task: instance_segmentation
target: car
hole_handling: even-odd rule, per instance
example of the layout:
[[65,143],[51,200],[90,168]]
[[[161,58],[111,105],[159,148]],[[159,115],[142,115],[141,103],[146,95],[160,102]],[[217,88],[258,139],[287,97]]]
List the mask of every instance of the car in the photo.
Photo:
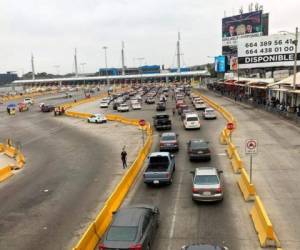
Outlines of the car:
[[28,111],[29,109],[29,107],[26,103],[22,102],[20,103],[18,103],[18,108],[19,112]]
[[134,206],[122,208],[113,214],[112,222],[103,236],[101,242],[99,246],[99,250],[111,250],[115,249],[117,250],[122,249],[143,250],[150,249],[154,240],[155,234],[159,225],[159,211],[158,207],[150,205],[138,205]]
[[177,151],[179,150],[178,135],[176,133],[172,132],[164,132],[166,133],[162,133],[160,140],[160,144],[159,145],[160,151]]
[[170,118],[168,114],[155,114],[157,115],[153,116],[153,126],[154,126],[156,130],[171,130],[172,126],[172,123]]
[[184,104],[184,100],[177,100],[176,103],[176,108],[178,109],[180,105]]
[[140,102],[136,101],[137,102],[132,102],[131,105],[132,109],[135,110],[141,110],[142,106],[141,106]]
[[207,106],[206,105],[204,102],[205,101],[200,100],[198,102],[197,100],[194,104],[195,109],[198,110],[205,110]]
[[180,114],[181,116],[182,111],[185,110],[189,109],[188,105],[187,105],[183,103],[184,104],[180,104],[177,110],[179,116]]
[[148,163],[146,168],[144,171],[143,175],[144,183],[148,185],[153,184],[157,185],[162,184],[172,184],[173,180],[173,175],[175,171],[175,160],[174,155],[171,155],[170,152],[154,152],[149,155],[148,159]]
[[108,108],[109,104],[110,103],[106,100],[103,101],[103,99],[100,103],[100,108]]
[[106,117],[102,114],[95,114],[91,116],[90,116],[87,121],[89,122],[87,123],[106,123],[107,121]]
[[185,118],[187,116],[185,115],[189,113],[193,113],[195,112],[189,109],[185,109],[181,112],[181,116],[180,114],[182,122]]
[[193,140],[189,140],[187,144],[187,150],[189,157],[190,160],[210,160],[211,158],[211,153],[210,149],[208,145],[208,142],[202,139],[191,139]]
[[156,111],[165,111],[166,110],[166,106],[165,102],[158,102],[156,106]]
[[230,250],[227,247],[223,246],[203,244],[194,244],[190,245],[186,245],[181,247],[181,250]]
[[145,103],[150,104],[154,104],[155,103],[155,99],[152,97],[147,97],[145,101]]
[[120,104],[117,108],[117,111],[120,112],[128,112],[129,110],[129,106],[125,103]]
[[25,97],[23,101],[25,104],[32,105],[34,104],[34,100],[31,98],[27,97],[26,98]]
[[192,199],[195,201],[208,201],[206,202],[213,201],[222,201],[223,199],[223,184],[220,175],[223,172],[213,167],[203,167],[199,168],[196,168],[195,171],[191,171],[192,175],[193,175],[192,180]]
[[53,105],[49,105],[43,104],[45,105],[41,106],[41,111],[44,112],[51,112],[55,110],[55,106]]
[[188,113],[185,115],[185,119],[183,120],[183,124],[185,129],[200,129],[201,126],[200,121],[198,114],[194,113]]
[[206,119],[216,119],[217,117],[215,113],[215,110],[211,108],[206,108],[203,113],[203,118]]

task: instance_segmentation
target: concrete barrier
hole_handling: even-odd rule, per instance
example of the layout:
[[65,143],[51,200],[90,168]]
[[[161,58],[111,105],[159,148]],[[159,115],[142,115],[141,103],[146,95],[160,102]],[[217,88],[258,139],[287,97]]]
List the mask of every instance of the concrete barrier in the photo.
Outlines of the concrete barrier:
[[26,162],[26,160],[24,154],[22,152],[18,151],[16,156],[17,166],[16,164],[15,169],[19,169],[23,168]]
[[275,247],[280,247],[280,243],[277,237],[273,228],[273,226],[266,212],[263,204],[259,196],[255,196],[255,202],[250,212],[251,217],[258,235],[259,240],[261,247],[271,247],[277,246]]
[[253,183],[250,184],[250,179],[245,169],[243,168],[239,171],[241,171],[241,175],[240,178],[237,183],[242,193],[245,200],[247,201],[251,199],[255,198],[256,192],[256,191],[255,187]]
[[0,182],[4,181],[5,180],[13,175],[13,173],[11,169],[11,167],[12,166],[8,165],[2,168],[0,168]]
[[236,151],[236,149],[235,145],[231,142],[229,142],[226,150],[227,154],[230,160],[231,158],[232,160],[233,153],[235,149]]
[[8,145],[5,145],[5,147],[4,154],[5,154],[10,157],[13,158],[15,157],[17,153],[17,149],[12,146]]
[[0,152],[3,152],[5,149],[5,147],[3,143],[0,143]]
[[240,173],[240,171],[244,166],[242,160],[240,158],[238,151],[235,149],[234,149],[232,154],[231,163],[234,173]]

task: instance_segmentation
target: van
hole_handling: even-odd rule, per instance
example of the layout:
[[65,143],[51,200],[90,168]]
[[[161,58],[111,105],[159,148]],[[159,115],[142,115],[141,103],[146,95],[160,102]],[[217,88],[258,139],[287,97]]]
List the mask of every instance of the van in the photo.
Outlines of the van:
[[187,113],[184,120],[183,121],[183,122],[185,129],[200,129],[200,120],[198,114],[194,113]]

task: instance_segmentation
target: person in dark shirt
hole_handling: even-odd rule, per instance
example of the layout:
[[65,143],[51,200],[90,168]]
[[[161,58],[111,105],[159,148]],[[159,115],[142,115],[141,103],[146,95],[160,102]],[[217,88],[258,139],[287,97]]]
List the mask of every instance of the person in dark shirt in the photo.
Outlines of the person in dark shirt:
[[125,150],[125,146],[124,146],[121,153],[121,158],[123,166],[123,169],[127,168],[127,152]]

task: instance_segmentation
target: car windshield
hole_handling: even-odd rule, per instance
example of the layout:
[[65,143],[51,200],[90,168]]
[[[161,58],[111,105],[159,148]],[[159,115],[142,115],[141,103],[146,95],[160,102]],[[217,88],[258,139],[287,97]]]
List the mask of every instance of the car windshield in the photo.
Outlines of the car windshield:
[[213,113],[215,111],[213,110],[209,110],[211,109],[204,111],[207,113]]
[[203,185],[210,185],[219,184],[219,180],[217,176],[215,175],[196,175],[194,180],[194,184]]
[[187,117],[187,121],[198,121],[198,118],[196,117]]
[[169,141],[176,140],[176,136],[174,135],[163,135],[162,137],[162,141]]
[[136,238],[137,233],[138,229],[137,227],[116,226],[112,226],[109,230],[107,234],[106,239],[110,241],[134,241]]
[[191,148],[196,149],[200,149],[207,148],[207,143],[203,141],[191,141]]

